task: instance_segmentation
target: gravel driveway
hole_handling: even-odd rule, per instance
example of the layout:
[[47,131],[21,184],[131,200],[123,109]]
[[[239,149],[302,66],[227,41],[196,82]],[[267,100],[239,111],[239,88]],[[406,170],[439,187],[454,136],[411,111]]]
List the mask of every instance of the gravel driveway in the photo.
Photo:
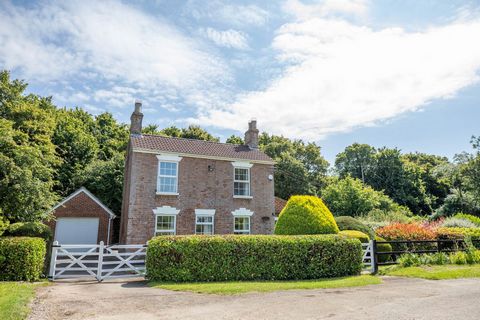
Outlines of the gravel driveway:
[[32,306],[31,320],[50,319],[127,319],[131,320],[158,319],[299,319],[383,319],[410,319],[463,319],[480,319],[480,279],[468,279],[433,281],[426,280],[384,277],[384,284],[353,288],[313,290],[294,290],[269,293],[254,293],[232,296],[224,296],[176,292],[159,289],[150,288],[142,281],[115,282],[111,281],[101,283],[91,282],[64,282],[41,288]]

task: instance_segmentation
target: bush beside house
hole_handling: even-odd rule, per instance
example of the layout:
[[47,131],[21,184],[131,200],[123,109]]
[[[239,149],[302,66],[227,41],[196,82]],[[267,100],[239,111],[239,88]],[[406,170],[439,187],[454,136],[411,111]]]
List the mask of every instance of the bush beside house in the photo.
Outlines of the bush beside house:
[[352,217],[348,216],[338,216],[340,217],[335,217],[335,220],[340,231],[347,230],[355,230],[359,231],[368,235],[370,239],[374,239],[375,233],[373,229],[364,224],[360,221]]
[[48,243],[52,238],[52,232],[50,227],[40,222],[18,222],[10,225],[5,232],[5,236],[26,237],[38,237],[44,239]]
[[268,280],[315,279],[329,277],[336,277],[359,274],[362,266],[362,252],[359,240],[328,235],[286,236],[228,236],[195,236],[157,237],[149,241],[147,252],[147,277],[152,280],[181,282],[192,281]]
[[43,270],[46,251],[46,244],[44,240],[40,238],[22,237],[2,237],[0,240],[0,280],[5,281],[35,281],[40,279]]
[[275,234],[284,235],[296,235],[319,234],[335,234],[339,232],[339,230],[332,214],[320,198],[313,196],[292,196],[288,201],[285,207],[280,214],[275,229]]

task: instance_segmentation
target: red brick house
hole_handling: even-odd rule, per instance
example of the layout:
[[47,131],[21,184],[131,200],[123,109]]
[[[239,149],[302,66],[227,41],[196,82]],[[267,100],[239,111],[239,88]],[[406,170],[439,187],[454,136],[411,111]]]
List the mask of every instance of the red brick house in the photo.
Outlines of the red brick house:
[[142,122],[141,103],[136,103],[131,119],[131,134],[126,158],[120,236],[120,243],[133,244],[144,243],[156,235],[213,234],[269,234],[273,232],[275,211],[274,202],[274,161],[258,149],[258,132],[255,121],[251,121],[245,136],[245,145],[239,145],[142,134]]
[[61,244],[96,244],[102,241],[106,244],[110,244],[112,239],[113,219],[115,219],[116,215],[96,197],[85,188],[82,187],[58,203],[52,210],[55,219],[45,223],[51,227],[54,237],[54,241],[58,241]]

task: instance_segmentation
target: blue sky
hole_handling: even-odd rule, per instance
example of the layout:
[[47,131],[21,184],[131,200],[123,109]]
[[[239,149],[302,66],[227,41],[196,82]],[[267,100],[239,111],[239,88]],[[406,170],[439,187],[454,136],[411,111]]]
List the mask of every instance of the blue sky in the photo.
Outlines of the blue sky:
[[69,107],[81,106],[93,113],[108,111],[121,121],[127,122],[136,98],[144,103],[145,123],[154,123],[160,126],[198,124],[223,139],[233,133],[241,135],[249,119],[256,118],[261,130],[317,142],[328,160],[332,163],[336,154],[353,142],[400,148],[405,151],[420,151],[449,156],[470,149],[469,140],[472,134],[479,134],[480,104],[480,1],[340,0],[306,1],[295,0],[275,1],[159,1],[80,1],[76,2],[30,1],[0,1],[0,67],[12,71],[13,77],[25,79],[30,83],[30,91],[53,97],[56,104]]

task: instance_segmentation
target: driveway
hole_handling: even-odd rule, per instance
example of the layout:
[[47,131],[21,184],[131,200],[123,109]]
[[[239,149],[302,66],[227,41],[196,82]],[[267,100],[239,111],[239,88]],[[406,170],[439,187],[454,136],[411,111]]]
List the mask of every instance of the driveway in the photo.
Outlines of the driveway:
[[463,319],[480,319],[480,279],[464,279],[435,281],[416,279],[385,277],[383,284],[363,287],[340,289],[306,290],[294,290],[269,293],[254,293],[232,296],[222,296],[169,291],[160,289],[149,288],[144,281],[135,280],[126,282],[109,281],[101,283],[91,282],[64,282],[41,288],[32,306],[31,320],[50,319],[126,319],[130,320],[157,319],[295,319],[350,319],[355,320],[370,319],[410,319]]

